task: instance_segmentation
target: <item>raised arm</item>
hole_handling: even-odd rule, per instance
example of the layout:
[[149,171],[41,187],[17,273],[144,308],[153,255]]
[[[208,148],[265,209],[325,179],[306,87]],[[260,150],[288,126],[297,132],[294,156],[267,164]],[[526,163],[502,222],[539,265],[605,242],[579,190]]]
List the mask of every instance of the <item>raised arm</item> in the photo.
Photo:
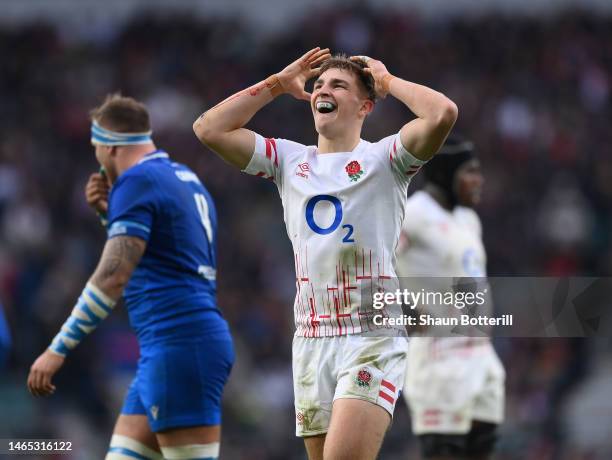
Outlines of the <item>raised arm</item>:
[[368,67],[364,70],[371,73],[375,82],[375,89],[379,97],[383,98],[390,94],[405,104],[417,117],[403,126],[400,132],[401,142],[406,149],[417,158],[423,160],[429,160],[440,149],[451,130],[458,116],[458,110],[456,104],[441,93],[424,86],[404,80],[390,74],[382,62],[365,56],[356,56],[351,59],[358,59],[364,61]]
[[247,129],[243,128],[258,111],[280,94],[287,93],[298,99],[309,100],[311,96],[304,89],[306,81],[318,75],[317,68],[322,62],[330,57],[329,49],[314,48],[292,63],[279,73],[271,76],[263,81],[226,99],[200,116],[193,124],[193,128],[196,135],[201,142],[209,147],[227,162],[241,169],[245,168],[251,159],[255,145],[255,136],[253,132]]
[[146,248],[146,242],[138,237],[128,236],[117,236],[107,241],[97,267],[78,300],[69,317],[46,351],[41,354],[31,367],[27,382],[30,392],[36,396],[44,396],[54,393],[55,387],[51,381],[53,376],[61,367],[68,352],[76,347],[84,337],[95,329],[101,321],[105,319],[112,310],[120,297],[135,268],[138,264]]

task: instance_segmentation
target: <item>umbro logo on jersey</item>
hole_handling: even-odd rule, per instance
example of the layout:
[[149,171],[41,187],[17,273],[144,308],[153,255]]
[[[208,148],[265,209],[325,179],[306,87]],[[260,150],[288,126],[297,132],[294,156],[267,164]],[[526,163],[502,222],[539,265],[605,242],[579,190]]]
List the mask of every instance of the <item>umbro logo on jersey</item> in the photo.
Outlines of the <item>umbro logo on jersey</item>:
[[300,164],[296,167],[295,175],[308,179],[308,174],[310,170],[309,163],[305,162]]
[[157,420],[159,409],[159,407],[155,405],[153,407],[152,405],[150,409],[153,419],[156,420]]

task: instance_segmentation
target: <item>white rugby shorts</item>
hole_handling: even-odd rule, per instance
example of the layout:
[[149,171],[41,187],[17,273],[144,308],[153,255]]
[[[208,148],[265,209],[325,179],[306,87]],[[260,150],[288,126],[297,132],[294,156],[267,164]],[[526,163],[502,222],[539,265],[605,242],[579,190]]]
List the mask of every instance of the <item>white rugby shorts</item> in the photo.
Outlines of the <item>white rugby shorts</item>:
[[353,398],[371,402],[382,407],[392,416],[397,399],[403,383],[406,366],[408,339],[404,337],[367,337],[359,335],[314,338],[293,337],[293,373],[296,419],[296,436],[303,437],[323,434],[328,431],[334,401],[341,398]]
[[[417,435],[437,433],[442,434],[468,434],[474,420],[498,424],[504,420],[504,390],[505,372],[503,366],[490,342],[477,339],[471,346],[463,339],[446,338],[440,339],[415,337],[411,339],[404,389],[404,396],[411,414],[413,433]],[[458,346],[453,347],[452,340],[457,340]]]

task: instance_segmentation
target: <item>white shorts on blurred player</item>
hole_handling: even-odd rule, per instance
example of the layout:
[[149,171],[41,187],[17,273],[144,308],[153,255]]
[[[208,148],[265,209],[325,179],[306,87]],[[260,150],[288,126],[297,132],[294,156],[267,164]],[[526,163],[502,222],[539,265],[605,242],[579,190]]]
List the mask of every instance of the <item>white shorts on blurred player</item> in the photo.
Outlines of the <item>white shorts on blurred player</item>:
[[432,338],[420,337],[411,340],[408,365],[404,389],[404,395],[411,411],[414,434],[421,435],[429,433],[466,434],[470,431],[474,420],[498,424],[503,421],[504,407],[504,388],[505,372],[501,363],[488,339],[452,338]]

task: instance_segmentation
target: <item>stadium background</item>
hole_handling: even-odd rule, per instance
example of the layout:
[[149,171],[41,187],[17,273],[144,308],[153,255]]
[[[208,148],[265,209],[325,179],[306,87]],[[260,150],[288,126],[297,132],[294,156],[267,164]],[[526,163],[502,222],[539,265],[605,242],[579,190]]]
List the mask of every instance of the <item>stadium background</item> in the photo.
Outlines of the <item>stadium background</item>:
[[[313,46],[320,45],[349,53],[365,54],[381,59],[393,73],[443,91],[459,104],[460,114],[456,129],[475,140],[487,176],[484,201],[480,207],[491,275],[609,275],[612,270],[612,96],[612,6],[606,1],[445,1],[317,2],[293,4],[276,0],[214,2],[1,0],[0,7],[0,295],[14,340],[0,377],[0,438],[65,438],[75,442],[74,459],[102,458],[139,351],[121,308],[73,354],[57,377],[58,391],[51,399],[35,400],[25,390],[27,369],[60,327],[96,262],[106,235],[83,198],[86,177],[98,168],[89,141],[88,109],[100,103],[106,93],[117,90],[145,101],[151,111],[157,144],[197,171],[215,198],[219,214],[219,304],[231,324],[237,345],[238,360],[226,392],[222,459],[304,459],[302,442],[294,437],[290,359],[294,281],[293,259],[274,185],[239,174],[198,144],[191,130],[192,121],[207,107],[280,69]],[[612,349],[610,339],[506,339],[495,342],[507,370],[507,421],[503,426],[498,459],[612,459]],[[284,96],[258,114],[249,126],[262,134],[316,143],[311,114],[305,104]],[[380,458],[386,459],[412,458],[417,449],[401,402]],[[398,130],[409,112],[394,101],[384,100],[366,123],[363,137],[374,140]]]

